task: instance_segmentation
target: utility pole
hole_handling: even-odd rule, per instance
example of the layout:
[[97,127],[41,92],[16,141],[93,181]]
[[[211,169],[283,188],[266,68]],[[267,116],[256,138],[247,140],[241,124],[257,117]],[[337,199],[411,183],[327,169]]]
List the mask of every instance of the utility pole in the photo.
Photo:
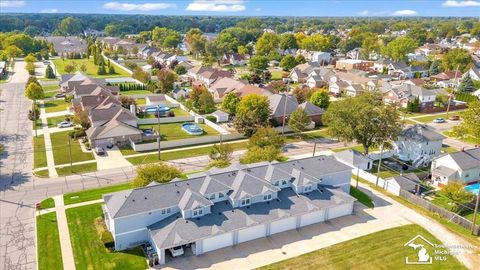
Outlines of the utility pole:
[[67,135],[68,137],[69,150],[70,166],[70,173],[72,173],[72,154],[71,143],[72,145],[71,140],[71,136],[69,135]]
[[[480,199],[480,190],[478,190],[477,193],[476,203],[475,205],[473,218],[472,223],[472,234],[474,234],[475,236],[476,220],[476,219],[478,211]],[[479,183],[480,183],[480,181],[476,182]]]
[[160,130],[160,105],[157,106],[157,111],[158,127],[158,140],[157,138],[158,142],[158,158],[159,162],[161,160],[160,149],[160,143],[161,139]]
[[383,151],[384,146],[384,142],[382,142],[380,150],[380,157],[377,170],[376,184],[374,185],[378,186],[379,176],[381,166]]
[[454,86],[453,91],[453,92],[449,94],[448,104],[447,105],[446,117],[448,120],[450,106],[451,100],[451,99],[453,95],[456,91],[457,85],[457,78],[459,66],[458,64],[455,72]]
[[284,93],[285,100],[284,105],[283,117],[282,122],[282,136],[284,135],[285,129],[286,116],[287,102],[288,100],[287,95],[288,94]]
[[315,155],[317,143],[316,139],[314,142],[313,154],[312,157],[316,156]]

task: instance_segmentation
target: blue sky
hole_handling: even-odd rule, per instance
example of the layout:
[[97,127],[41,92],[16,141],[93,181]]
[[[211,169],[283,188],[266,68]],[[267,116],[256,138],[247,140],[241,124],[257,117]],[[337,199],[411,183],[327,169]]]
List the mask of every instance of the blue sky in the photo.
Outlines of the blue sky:
[[279,16],[475,16],[480,17],[480,0],[392,0],[388,1],[370,0],[302,0],[298,1],[276,0],[184,0],[180,1],[164,0],[157,1],[151,0],[126,0],[108,1],[86,0],[59,0],[55,1],[41,0],[34,0],[14,1],[0,0],[0,12],[17,12],[34,13],[38,12],[49,13],[90,13],[113,14],[198,15],[219,15],[262,16],[274,15]]

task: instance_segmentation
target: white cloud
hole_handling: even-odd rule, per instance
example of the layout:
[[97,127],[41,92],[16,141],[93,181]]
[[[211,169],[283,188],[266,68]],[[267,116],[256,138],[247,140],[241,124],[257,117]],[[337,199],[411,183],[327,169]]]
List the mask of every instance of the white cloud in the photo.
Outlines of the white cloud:
[[392,13],[392,16],[410,16],[417,15],[419,14],[415,11],[413,10],[409,10],[405,9],[407,10],[399,10]]
[[59,11],[58,9],[54,8],[52,9],[44,9],[39,12],[43,13],[58,13]]
[[114,10],[131,11],[148,11],[166,9],[173,8],[177,8],[176,4],[166,3],[144,3],[140,4],[126,3],[113,2],[109,2],[105,4],[104,3],[103,8],[108,9]]
[[448,0],[450,1],[446,1],[441,5],[444,7],[467,7],[480,6],[480,2],[478,1],[469,0],[467,1],[460,1]]
[[0,3],[0,8],[16,8],[25,6],[25,1],[7,1],[1,0]]
[[187,6],[186,10],[191,11],[201,11],[222,12],[235,12],[244,11],[246,8],[243,0],[195,0]]
[[360,12],[359,15],[361,16],[365,16],[369,15],[369,11],[368,10],[364,10]]

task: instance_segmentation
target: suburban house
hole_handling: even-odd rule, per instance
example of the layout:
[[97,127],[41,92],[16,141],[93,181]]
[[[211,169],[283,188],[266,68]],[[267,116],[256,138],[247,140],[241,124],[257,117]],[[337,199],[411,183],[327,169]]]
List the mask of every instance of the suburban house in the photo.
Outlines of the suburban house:
[[175,88],[172,93],[173,97],[178,100],[178,99],[185,98],[188,96],[188,92],[185,90],[181,88]]
[[179,246],[197,255],[290,230],[352,214],[355,199],[349,195],[351,172],[352,168],[328,156],[319,156],[279,163],[260,163],[245,165],[238,165],[223,169],[212,169],[207,172],[193,175],[186,180],[176,180],[163,184],[151,184],[145,187],[108,194],[103,196],[104,201],[103,210],[108,230],[112,233],[117,252],[149,242],[157,253],[160,264],[166,264],[166,250]]
[[296,51],[297,56],[298,55],[302,55],[306,60],[310,62],[314,62],[320,65],[325,65],[329,64],[332,58],[332,54],[328,52],[316,51],[309,51],[302,49],[300,49]]
[[379,81],[376,79],[364,77],[351,72],[337,72],[335,75],[330,77],[329,86],[329,92],[336,95],[345,94],[351,96],[356,96],[362,92],[373,91],[379,87]]
[[187,71],[187,75],[190,79],[192,81],[197,81],[204,85],[208,87],[212,84],[217,80],[226,77],[231,78],[232,74],[228,71],[218,69],[209,67],[204,67],[200,66],[198,67],[194,67],[192,68]]
[[428,77],[429,73],[427,68],[422,66],[409,66],[404,62],[391,62],[387,67],[389,75],[398,80],[415,78],[418,74],[419,77]]
[[238,89],[233,90],[233,92],[237,94],[238,96],[242,98],[243,97],[250,94],[255,94],[267,96],[267,97],[273,95],[273,93],[268,90],[264,88],[259,87],[251,84],[247,84],[242,87]]
[[432,181],[434,185],[440,186],[448,184],[448,182],[456,180],[461,181],[467,184],[474,183],[480,180],[480,148],[476,148],[472,149],[450,153],[440,156],[433,161],[431,167]]
[[430,55],[434,55],[443,53],[447,51],[448,49],[447,47],[443,46],[440,44],[427,43],[422,46],[417,48],[415,51],[416,54],[421,54],[426,56]]
[[82,58],[86,52],[87,46],[87,42],[79,37],[73,36],[50,36],[41,38],[52,44],[55,51],[60,57],[66,57],[69,55],[75,54],[80,55]]
[[430,90],[414,85],[405,83],[399,86],[393,86],[388,90],[383,93],[383,101],[386,103],[396,103],[401,107],[406,108],[409,101],[412,102],[417,98],[419,99],[419,102],[422,108],[427,107],[433,106],[436,99],[436,93],[434,90]]
[[308,62],[306,63],[297,65],[297,66],[293,68],[289,75],[289,77],[293,82],[298,83],[304,83],[307,79],[313,70],[320,67],[317,62]]
[[399,134],[397,139],[393,144],[394,155],[398,157],[400,160],[407,161],[411,161],[413,166],[417,167],[428,164],[434,159],[441,154],[442,142],[445,137],[437,132],[427,125],[417,124],[416,125],[410,126],[406,128]]
[[375,62],[362,60],[352,59],[341,59],[336,62],[335,67],[336,69],[345,71],[349,71],[354,69],[366,71],[370,70],[374,63]]
[[220,60],[221,64],[226,65],[242,66],[247,64],[246,59],[247,61],[247,59],[246,55],[244,55],[236,53],[225,53]]
[[470,75],[471,79],[473,80],[480,81],[480,68],[473,67],[469,69],[463,76],[467,76],[467,74]]
[[459,71],[449,71],[445,72],[442,72],[438,74],[430,76],[430,79],[438,86],[443,88],[452,87],[456,87],[459,83],[460,82],[462,77],[462,73]]
[[335,74],[331,69],[323,67],[317,67],[319,68],[315,68],[308,73],[308,76],[305,82],[305,83],[309,88],[322,87],[326,86],[328,83],[331,77],[335,75]]
[[286,119],[285,123],[288,123],[288,119],[292,112],[301,107],[316,125],[320,125],[322,116],[325,112],[323,109],[318,107],[307,101],[301,104],[299,104],[294,96],[283,94],[273,94],[268,96],[270,108],[271,112],[272,112],[271,117],[278,125],[282,125],[284,116]]
[[368,170],[372,169],[373,164],[373,160],[359,152],[353,149],[348,149],[343,151],[337,152],[333,155],[337,160],[349,166],[354,168],[354,170],[358,169],[363,170]]
[[238,90],[246,85],[247,83],[228,77],[224,77],[222,78],[217,80],[212,84],[208,87],[208,89],[212,94],[214,98],[217,102],[223,100],[224,95],[225,95],[230,92]]
[[157,51],[155,48],[148,46],[146,46],[138,50],[137,57],[144,59],[146,59],[150,56]]

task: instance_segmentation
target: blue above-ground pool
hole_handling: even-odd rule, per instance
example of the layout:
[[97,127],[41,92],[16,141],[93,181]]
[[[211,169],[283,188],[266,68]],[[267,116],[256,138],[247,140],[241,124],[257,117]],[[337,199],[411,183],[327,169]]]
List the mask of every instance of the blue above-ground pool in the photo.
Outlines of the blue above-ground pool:
[[202,128],[195,123],[192,122],[182,123],[182,129],[186,132],[191,135],[202,135],[204,131],[203,130]]
[[465,190],[475,194],[477,195],[479,193],[480,189],[480,183],[474,183],[476,184],[469,185],[465,187]]
[[159,114],[164,114],[170,111],[170,107],[166,107],[167,106],[163,107],[159,107],[161,108],[155,107],[149,107],[145,109],[145,112],[150,113],[157,113],[157,111],[161,113]]

